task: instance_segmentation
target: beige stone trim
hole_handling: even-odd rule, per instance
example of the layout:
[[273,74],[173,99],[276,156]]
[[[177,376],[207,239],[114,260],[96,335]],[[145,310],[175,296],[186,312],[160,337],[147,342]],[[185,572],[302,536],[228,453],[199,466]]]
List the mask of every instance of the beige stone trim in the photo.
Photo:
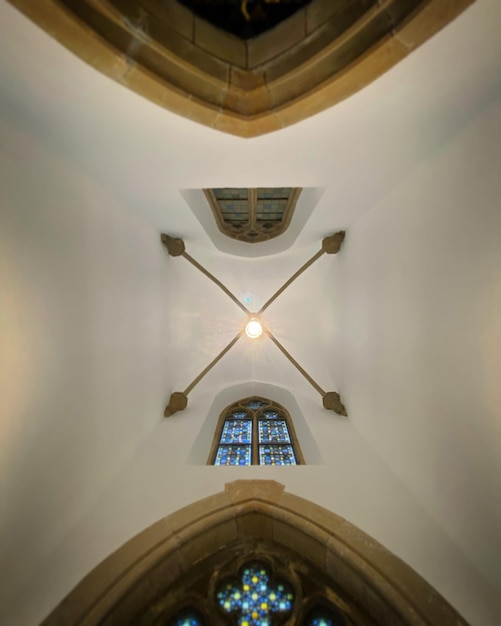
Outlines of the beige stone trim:
[[96,626],[100,624],[128,624],[133,616],[149,605],[159,592],[167,593],[176,580],[219,551],[222,546],[243,544],[248,549],[254,545],[261,550],[284,549],[328,576],[331,585],[341,590],[372,617],[372,623],[388,625],[467,626],[465,621],[424,579],[373,539],[339,516],[309,501],[284,491],[284,486],[274,481],[238,480],[226,485],[225,491],[196,502],[159,521],[137,535],[100,564],[69,594],[41,626]]
[[380,0],[375,6],[365,0],[315,0],[271,31],[249,41],[240,40],[199,19],[176,1],[142,0],[127,2],[115,0],[8,0],[27,16],[71,51],[98,70],[161,106],[187,118],[219,130],[244,137],[252,137],[273,131],[297,122],[334,105],[372,82],[454,19],[475,0]]

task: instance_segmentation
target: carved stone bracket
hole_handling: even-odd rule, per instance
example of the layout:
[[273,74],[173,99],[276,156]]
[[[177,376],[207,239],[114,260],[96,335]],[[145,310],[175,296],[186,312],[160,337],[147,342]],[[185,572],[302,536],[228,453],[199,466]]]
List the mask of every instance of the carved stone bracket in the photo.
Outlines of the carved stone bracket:
[[182,256],[185,251],[185,245],[183,240],[179,238],[174,238],[168,235],[163,233],[161,236],[162,243],[164,244],[168,251],[169,255],[174,257],[178,256]]
[[325,253],[330,254],[337,254],[339,251],[344,240],[346,235],[345,231],[339,231],[333,235],[325,238],[322,241],[322,249]]
[[165,409],[164,414],[165,418],[171,416],[177,412],[183,410],[187,407],[188,403],[188,398],[184,393],[180,392],[173,392],[170,398],[169,403]]
[[323,405],[325,409],[334,411],[336,413],[342,416],[347,416],[347,412],[345,407],[341,401],[340,394],[336,392],[327,392],[323,397]]

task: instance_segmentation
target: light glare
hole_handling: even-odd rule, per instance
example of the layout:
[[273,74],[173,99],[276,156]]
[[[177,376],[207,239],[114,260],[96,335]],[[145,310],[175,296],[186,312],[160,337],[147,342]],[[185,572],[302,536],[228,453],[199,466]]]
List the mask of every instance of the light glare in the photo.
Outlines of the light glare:
[[260,322],[256,320],[250,320],[247,324],[245,330],[246,333],[249,338],[254,339],[258,338],[262,333],[262,326]]

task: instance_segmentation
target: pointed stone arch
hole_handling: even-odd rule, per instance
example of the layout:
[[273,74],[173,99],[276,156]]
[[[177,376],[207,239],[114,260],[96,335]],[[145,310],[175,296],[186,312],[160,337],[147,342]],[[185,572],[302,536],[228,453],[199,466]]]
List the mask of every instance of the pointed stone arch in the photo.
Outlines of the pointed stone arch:
[[53,37],[93,67],[162,107],[212,128],[243,137],[254,137],[288,126],[326,109],[355,93],[386,72],[459,15],[473,0],[314,0],[274,28],[252,39],[242,40],[208,23],[175,0],[22,0],[8,0]]
[[237,553],[243,546],[248,554],[290,555],[283,557],[298,560],[304,571],[319,573],[325,577],[324,596],[331,588],[342,598],[348,624],[467,626],[466,622],[430,585],[408,566],[373,539],[339,516],[309,501],[286,492],[284,486],[277,482],[266,480],[238,480],[227,484],[224,491],[194,503],[159,521],[137,535],[95,568],[43,622],[42,626],[105,626],[143,623],[140,618],[167,597],[172,607],[179,603],[191,572],[210,571],[233,550]]

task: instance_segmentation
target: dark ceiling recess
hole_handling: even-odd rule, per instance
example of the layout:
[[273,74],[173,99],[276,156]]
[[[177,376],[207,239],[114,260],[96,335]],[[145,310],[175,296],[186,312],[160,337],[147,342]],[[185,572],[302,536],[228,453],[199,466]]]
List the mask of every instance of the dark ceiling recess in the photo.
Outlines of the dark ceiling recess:
[[311,2],[311,0],[180,0],[180,2],[201,17],[216,26],[242,39],[249,39],[257,36],[270,29],[291,16],[297,11]]

